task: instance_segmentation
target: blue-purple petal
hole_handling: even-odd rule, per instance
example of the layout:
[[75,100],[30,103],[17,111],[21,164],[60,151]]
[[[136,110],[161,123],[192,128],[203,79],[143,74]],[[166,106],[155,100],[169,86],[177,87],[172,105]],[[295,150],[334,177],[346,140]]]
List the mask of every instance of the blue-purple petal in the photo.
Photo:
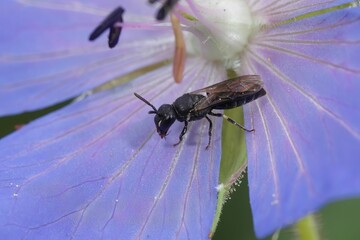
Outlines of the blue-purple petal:
[[269,0],[265,1],[259,0],[247,0],[249,5],[252,10],[253,14],[260,15],[262,20],[266,20],[273,23],[281,21],[295,17],[301,15],[305,13],[322,10],[326,8],[333,7],[342,4],[351,2],[348,0],[287,0]]
[[360,152],[360,100],[359,96],[360,84],[360,59],[357,54],[360,50],[360,17],[359,10],[355,8],[331,13],[265,31],[259,34],[251,44],[244,60],[244,72],[251,72],[262,75],[268,95],[244,108],[247,124],[252,124],[256,130],[255,134],[247,134],[247,142],[249,165],[249,181],[250,197],[256,233],[259,237],[263,237],[284,226],[293,223],[301,217],[316,210],[327,202],[347,197],[358,196],[360,192],[360,166],[358,159]]
[[171,67],[166,67],[145,75],[119,88],[96,94],[33,122],[0,141],[1,156],[0,169],[0,235],[1,239],[96,239],[207,239],[216,207],[219,164],[221,152],[221,119],[214,119],[213,140],[209,150],[205,150],[208,139],[208,123],[206,119],[192,123],[184,140],[179,146],[173,147],[183,126],[180,122],[175,123],[165,140],[161,140],[156,132],[152,115],[148,115],[149,107],[134,96],[132,92],[137,92],[157,106],[163,103],[170,102],[182,93],[208,85],[222,78],[213,67],[199,61],[190,61],[182,84],[174,84],[170,75]]
[[[124,29],[121,38],[119,46],[111,51],[107,46],[106,33],[95,42],[88,42],[88,37],[91,32],[110,11],[120,3],[116,1],[101,3],[94,1],[71,2],[67,1],[25,1],[7,1],[2,4],[0,11],[0,21],[4,23],[0,29],[0,116],[8,115],[43,108],[76,96],[105,82],[144,66],[169,58],[173,50],[173,45],[171,41],[171,29],[161,28],[157,30],[144,30]],[[143,3],[126,1],[124,6],[126,10],[125,21],[132,21],[137,15],[140,20],[147,21],[152,18],[153,10]]]

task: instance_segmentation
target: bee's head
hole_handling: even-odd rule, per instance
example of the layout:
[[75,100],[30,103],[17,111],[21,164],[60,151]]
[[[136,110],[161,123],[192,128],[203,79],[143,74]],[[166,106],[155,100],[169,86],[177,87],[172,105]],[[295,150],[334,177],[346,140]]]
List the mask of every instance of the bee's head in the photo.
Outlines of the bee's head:
[[144,102],[148,105],[154,109],[148,113],[151,114],[155,114],[154,120],[157,130],[157,131],[161,138],[163,138],[166,136],[169,129],[176,119],[176,114],[172,105],[168,104],[162,104],[158,110],[149,102],[145,99],[136,93],[134,93],[135,96]]
[[155,112],[156,111],[151,111],[148,113],[152,114],[150,113],[156,114],[154,118],[155,126],[156,124],[157,131],[161,138],[163,138],[166,136],[169,129],[174,122],[175,122],[176,118],[175,112],[172,105],[168,104],[164,104],[160,106],[160,108]]

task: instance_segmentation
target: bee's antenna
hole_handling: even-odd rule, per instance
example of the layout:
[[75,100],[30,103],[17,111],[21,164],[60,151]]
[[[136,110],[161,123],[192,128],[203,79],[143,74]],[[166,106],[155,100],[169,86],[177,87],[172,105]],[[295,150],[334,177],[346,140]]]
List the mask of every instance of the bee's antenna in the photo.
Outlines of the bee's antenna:
[[154,111],[149,111],[149,114],[157,114],[157,109],[149,102],[141,96],[139,94],[135,93],[134,94],[135,96],[141,100],[154,109]]

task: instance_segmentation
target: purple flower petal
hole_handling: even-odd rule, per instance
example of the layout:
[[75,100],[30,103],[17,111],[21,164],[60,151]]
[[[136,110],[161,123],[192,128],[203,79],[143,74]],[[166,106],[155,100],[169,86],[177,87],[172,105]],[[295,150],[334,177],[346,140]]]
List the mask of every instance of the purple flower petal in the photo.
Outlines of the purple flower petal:
[[[215,208],[219,152],[220,122],[218,118],[213,148],[209,151],[203,151],[207,141],[207,121],[195,122],[182,145],[173,148],[182,126],[177,124],[165,142],[160,140],[154,129],[152,118],[146,114],[148,107],[132,95],[135,90],[156,105],[173,101],[174,97],[224,78],[214,74],[198,60],[189,63],[184,83],[178,86],[172,83],[168,68],[158,70],[118,89],[97,94],[34,122],[0,142],[2,157],[0,165],[0,213],[1,237],[5,239],[18,237],[42,239],[89,238],[119,239],[145,238],[162,239],[181,238],[202,239],[207,238]],[[257,234],[262,237],[312,211],[328,201],[360,194],[359,165],[355,159],[359,154],[360,133],[359,88],[360,62],[358,56],[360,42],[359,13],[356,9],[336,12],[262,31],[254,35],[243,56],[242,63],[244,73],[261,74],[269,95],[246,107],[246,118],[256,129],[256,133],[247,135],[251,200]],[[0,31],[0,76],[6,76],[0,79],[0,115],[11,114],[43,107],[76,96],[105,82],[144,66],[164,60],[172,55],[172,44],[168,27],[153,31],[124,31],[116,51],[108,51],[101,39],[94,46],[84,42],[90,32],[118,3],[114,0],[106,3],[55,1],[22,1],[6,2],[0,10],[0,20],[6,23]],[[253,0],[250,7],[262,20],[274,23],[305,13],[345,2],[339,1],[312,2],[299,0],[261,1]],[[154,15],[143,3],[127,1],[125,9],[146,21]]]
[[251,202],[257,236],[263,237],[275,230],[294,222],[308,213],[314,211],[327,202],[346,197],[356,196],[360,194],[360,166],[358,159],[360,152],[360,100],[359,96],[360,84],[360,59],[357,55],[360,51],[360,15],[358,9],[348,9],[308,19],[265,31],[256,36],[244,59],[244,71],[260,74],[264,80],[267,96],[245,108],[246,121],[254,125],[256,131],[254,135],[247,135],[249,166],[249,183]]
[[0,148],[2,153],[0,167],[0,239],[50,239],[94,239],[206,239],[210,230],[216,206],[219,167],[222,119],[213,119],[214,127],[212,144],[209,150],[205,150],[208,139],[208,123],[206,119],[192,123],[184,140],[179,146],[173,147],[183,126],[179,121],[174,125],[165,141],[157,135],[153,121],[153,115],[147,115],[149,108],[132,94],[136,91],[157,106],[173,100],[182,93],[208,85],[222,78],[211,66],[199,61],[189,61],[183,84],[178,85],[173,83],[170,67],[163,68],[145,75],[115,90],[98,93],[33,122],[0,141]]
[[323,9],[350,2],[349,0],[287,0],[270,0],[266,1],[256,0],[247,0],[252,10],[253,14],[261,15],[263,20],[267,20],[273,23],[288,19],[306,13]]
[[[171,35],[171,29],[162,28],[152,31],[124,29],[121,37],[119,46],[112,51],[108,49],[105,33],[95,44],[87,41],[89,34],[100,22],[119,2],[115,1],[105,4],[94,1],[71,2],[67,1],[25,1],[3,2],[0,11],[0,22],[5,23],[0,29],[0,91],[0,115],[7,115],[42,108],[76,96],[105,82],[144,66],[169,58],[172,52],[173,47]],[[152,18],[154,9],[148,8],[146,4],[127,1],[124,6],[127,11],[124,16],[125,21],[130,21],[137,16],[145,21]]]

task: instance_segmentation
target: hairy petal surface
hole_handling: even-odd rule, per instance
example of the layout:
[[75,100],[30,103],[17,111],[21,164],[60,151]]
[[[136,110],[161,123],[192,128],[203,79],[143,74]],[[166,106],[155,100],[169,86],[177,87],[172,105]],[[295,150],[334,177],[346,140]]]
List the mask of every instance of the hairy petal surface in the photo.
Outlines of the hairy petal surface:
[[214,83],[222,78],[216,68],[200,61],[190,61],[182,84],[176,85],[168,74],[172,71],[169,66],[145,75],[117,89],[93,95],[33,122],[0,141],[0,148],[2,152],[0,167],[0,239],[9,239],[56,239],[207,239],[216,207],[221,138],[221,119],[214,119],[213,140],[209,150],[205,150],[208,140],[208,123],[206,119],[191,123],[182,143],[176,147],[172,147],[178,140],[183,124],[178,122],[171,128],[171,133],[163,140],[157,135],[153,121],[153,115],[146,114],[150,108],[134,96],[132,92],[137,92],[157,106],[163,103],[171,103],[181,93],[189,91]]
[[268,94],[254,104],[245,107],[246,122],[253,125],[256,130],[255,134],[247,135],[247,141],[249,164],[249,183],[251,203],[257,235],[263,237],[275,230],[293,222],[308,213],[314,211],[327,202],[341,198],[360,195],[360,166],[358,159],[360,152],[360,100],[359,96],[360,84],[360,60],[358,56],[360,49],[360,16],[358,8],[338,11],[282,26],[259,33],[254,39],[243,59],[245,72],[261,74]]
[[[171,33],[171,29],[165,28],[138,31],[133,29],[124,29],[118,46],[110,52],[107,46],[107,32],[94,43],[90,42],[87,39],[92,30],[116,7],[119,1],[111,1],[101,2],[92,0],[82,1],[31,1],[23,0],[21,1],[6,1],[2,3],[0,10],[0,20],[3,24],[0,30],[0,116],[13,114],[45,107],[76,96],[105,82],[144,66],[161,61],[171,56],[173,47]],[[123,5],[126,10],[124,17],[125,22],[134,20],[151,22],[154,9],[149,8],[143,1],[126,1]]]

